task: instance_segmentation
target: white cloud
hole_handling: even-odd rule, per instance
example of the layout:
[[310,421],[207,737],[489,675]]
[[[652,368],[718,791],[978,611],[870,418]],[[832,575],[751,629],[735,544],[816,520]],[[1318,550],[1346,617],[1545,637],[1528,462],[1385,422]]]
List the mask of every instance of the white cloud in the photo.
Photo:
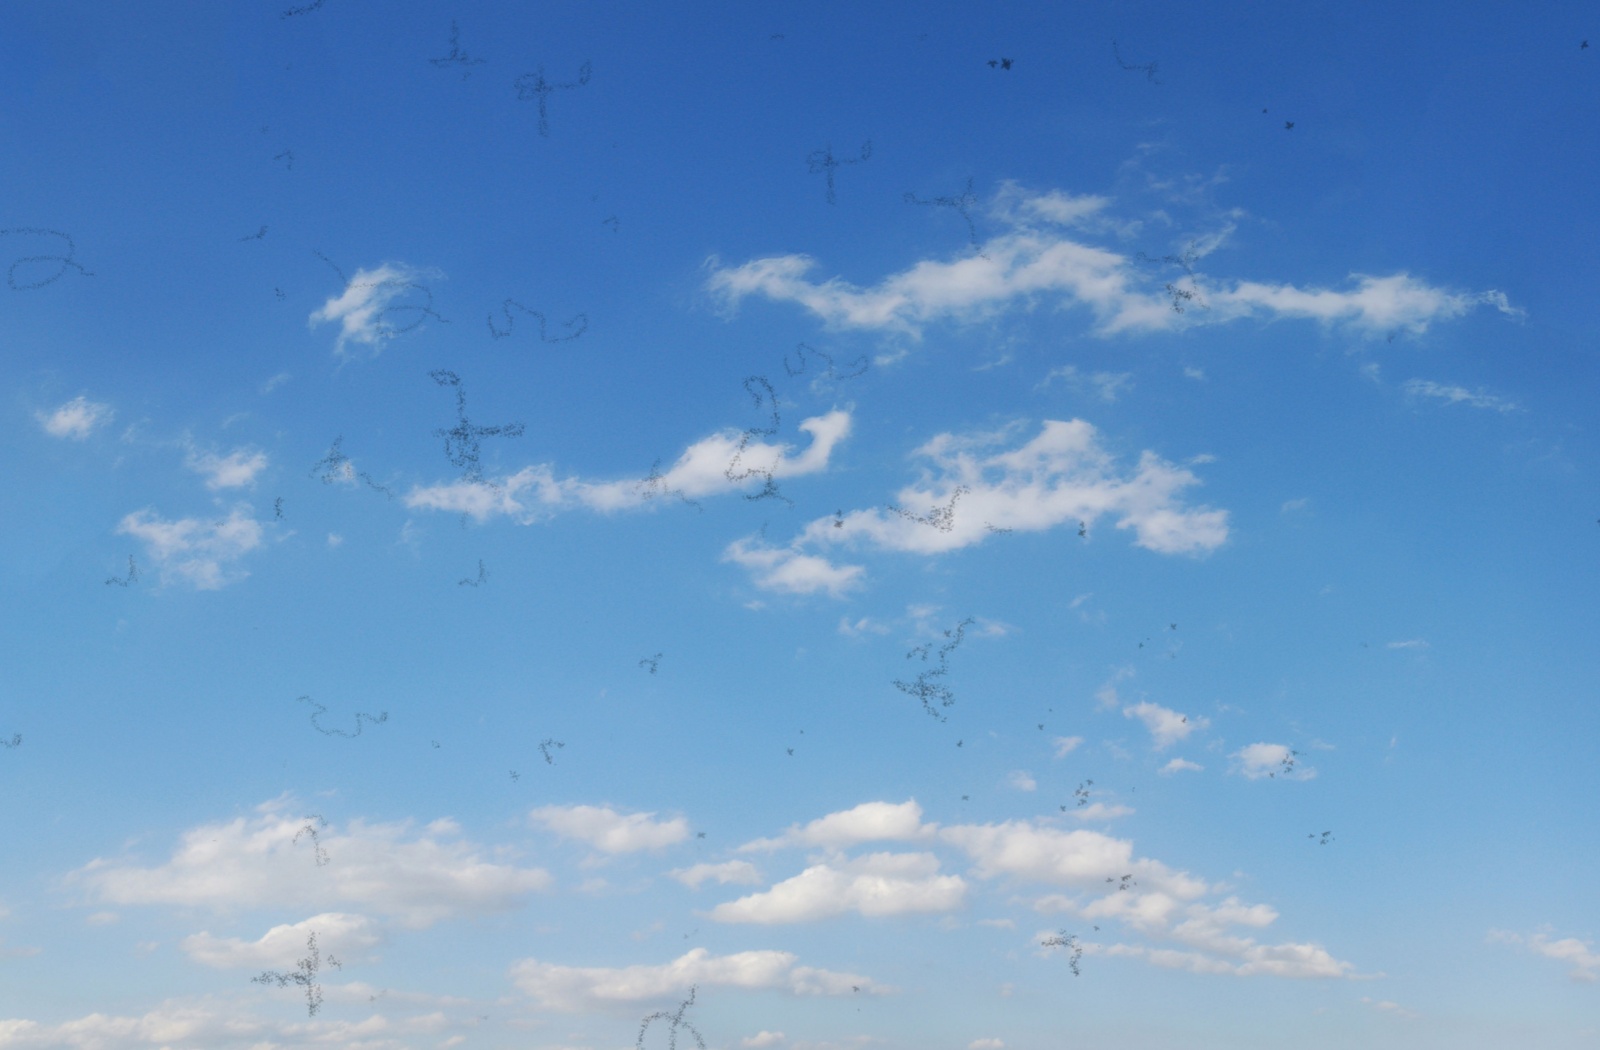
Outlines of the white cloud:
[[681,842],[689,837],[689,825],[685,818],[680,817],[656,822],[654,813],[621,814],[608,807],[576,806],[545,806],[530,812],[531,821],[565,837],[576,838],[605,853],[616,854],[659,849]]
[[281,372],[274,375],[264,382],[260,388],[261,395],[268,395],[292,379],[292,375],[287,372]]
[[545,1008],[562,1011],[576,1011],[612,1004],[628,1004],[680,995],[695,986],[785,990],[795,995],[852,995],[855,989],[871,994],[885,994],[890,990],[862,976],[796,965],[798,957],[788,952],[768,950],[748,951],[718,957],[699,947],[666,964],[629,966],[616,968],[564,966],[526,958],[510,967],[510,980],[522,992],[534,998]]
[[1306,780],[1315,776],[1315,770],[1299,764],[1297,755],[1287,745],[1259,742],[1247,746],[1229,756],[1237,761],[1237,770],[1248,779],[1273,778]]
[[1157,772],[1162,775],[1169,775],[1182,771],[1202,771],[1204,767],[1194,762],[1181,758],[1173,758]]
[[[301,835],[309,821],[290,812],[286,797],[258,806],[256,816],[200,826],[185,833],[170,859],[157,868],[97,859],[70,875],[69,882],[83,887],[89,899],[122,905],[159,904],[227,910],[270,906],[306,910],[339,910],[340,905],[393,918],[409,927],[424,927],[449,918],[500,912],[519,906],[529,894],[550,886],[550,876],[542,870],[486,861],[450,821],[434,821],[419,833],[409,821],[370,825],[354,819],[341,830],[329,825],[313,840]],[[314,845],[325,851],[326,863],[317,864]]]
[[1402,384],[1403,392],[1413,397],[1432,398],[1450,404],[1463,404],[1476,408],[1488,409],[1504,413],[1516,411],[1519,407],[1516,403],[1481,391],[1473,392],[1459,386],[1447,385],[1420,379],[1411,379]]
[[1418,1016],[1413,1012],[1408,1010],[1393,1001],[1383,1000],[1377,1000],[1363,996],[1360,1001],[1377,1011],[1399,1017],[1412,1018]]
[[259,450],[239,448],[224,457],[212,452],[201,452],[191,447],[186,458],[185,466],[190,470],[203,476],[207,487],[212,490],[253,486],[257,475],[268,466],[268,457]]
[[741,1038],[741,1046],[755,1050],[776,1045],[784,1041],[786,1037],[784,1033],[763,1030],[752,1036]]
[[1591,942],[1572,937],[1552,940],[1547,928],[1526,936],[1507,931],[1491,930],[1487,938],[1490,942],[1507,943],[1521,946],[1532,952],[1569,965],[1568,976],[1574,980],[1588,982],[1600,981],[1600,955]]
[[754,584],[764,589],[793,594],[809,594],[824,592],[835,598],[841,598],[860,583],[865,571],[863,567],[854,565],[837,565],[823,557],[804,553],[793,547],[782,548],[766,545],[747,538],[732,542],[724,551],[723,560],[735,563],[751,571]]
[[1055,757],[1059,759],[1064,757],[1083,744],[1084,740],[1081,736],[1071,736],[1069,737],[1057,737],[1052,740],[1052,744],[1055,750]]
[[[815,259],[799,254],[763,257],[730,268],[708,259],[707,290],[731,310],[750,295],[796,303],[833,328],[896,332],[919,339],[925,326],[936,321],[972,322],[988,318],[1015,304],[1053,303],[1060,308],[1084,307],[1093,315],[1098,333],[1165,331],[1254,317],[1315,320],[1325,325],[1341,324],[1371,335],[1403,328],[1421,333],[1433,322],[1455,318],[1483,304],[1520,317],[1500,292],[1467,293],[1446,291],[1403,273],[1380,277],[1351,273],[1348,289],[1302,288],[1287,284],[1213,279],[1195,270],[1171,282],[1118,251],[1077,240],[1066,230],[1103,215],[1108,202],[1101,198],[1029,193],[1010,189],[998,216],[1012,227],[984,242],[977,253],[946,260],[924,259],[865,288],[838,277],[814,281]],[[1187,294],[1187,310],[1173,288]]]
[[949,911],[962,906],[967,884],[958,876],[939,874],[939,859],[930,853],[899,854],[877,853],[839,864],[817,864],[765,891],[716,906],[709,914],[718,922],[768,924],[809,922],[853,912],[870,917]]
[[1025,792],[1034,792],[1037,788],[1037,782],[1032,775],[1025,771],[1018,770],[1010,773],[1007,779],[1008,784],[1014,789]]
[[721,863],[699,863],[688,868],[669,871],[669,875],[691,889],[698,889],[703,882],[713,878],[719,885],[733,884],[752,885],[761,883],[762,878],[755,866],[747,861],[734,860]]
[[1280,506],[1280,513],[1285,514],[1306,509],[1310,506],[1310,499],[1302,497],[1283,502]]
[[480,521],[503,514],[527,525],[557,512],[580,507],[605,514],[637,508],[657,499],[680,497],[690,499],[749,491],[759,487],[769,474],[775,481],[826,471],[834,448],[849,436],[853,419],[848,411],[837,410],[803,420],[798,428],[810,436],[810,445],[798,452],[791,446],[749,440],[748,432],[724,430],[691,444],[667,472],[606,482],[587,481],[576,477],[558,478],[550,464],[533,465],[495,481],[460,480],[413,488],[404,499],[406,507],[469,515]]
[[778,838],[759,839],[740,847],[741,851],[770,850],[794,846],[822,847],[836,850],[875,841],[907,841],[925,837],[933,829],[922,824],[922,809],[913,799],[903,803],[869,802],[813,820],[804,826],[792,826]]
[[999,530],[1044,531],[1063,525],[1088,527],[1104,515],[1116,517],[1116,528],[1132,530],[1137,545],[1158,553],[1200,555],[1219,547],[1228,538],[1227,511],[1185,506],[1180,493],[1200,482],[1194,474],[1145,451],[1132,471],[1120,471],[1090,423],[1046,421],[1039,434],[1016,448],[997,448],[1010,432],[967,435],[939,434],[914,453],[927,462],[920,483],[900,489],[890,509],[876,507],[812,520],[788,547],[758,545],[747,539],[731,545],[724,557],[750,567],[759,585],[805,594],[826,589],[837,596],[859,581],[861,566],[838,566],[805,551],[830,545],[873,548],[930,555],[979,544]]
[[50,413],[36,412],[35,417],[47,433],[53,437],[86,440],[94,430],[110,422],[114,415],[112,408],[107,404],[92,402],[82,395],[65,403]]
[[850,637],[858,637],[868,633],[882,635],[889,633],[889,628],[885,625],[866,617],[859,618],[853,623],[846,617],[841,617],[838,627],[838,633]]
[[1430,643],[1424,639],[1419,638],[1399,641],[1393,641],[1386,644],[1386,648],[1390,650],[1421,650],[1430,648]]
[[1190,717],[1181,713],[1150,702],[1142,702],[1123,709],[1123,716],[1140,720],[1151,734],[1153,749],[1160,751],[1186,738],[1197,729],[1203,729],[1209,726],[1209,720],[1200,716]]
[[248,576],[246,571],[231,566],[262,543],[263,526],[252,517],[249,505],[240,505],[231,511],[227,519],[205,523],[196,517],[170,521],[162,518],[149,508],[127,514],[119,523],[117,533],[136,537],[144,542],[147,554],[159,564],[164,579],[179,578],[200,590],[214,590]]
[[993,1037],[986,1037],[973,1040],[968,1045],[967,1050],[1003,1050],[1005,1043],[1001,1039]]
[[258,940],[250,942],[235,938],[218,938],[205,931],[185,938],[179,946],[187,956],[199,964],[218,969],[248,968],[263,969],[293,969],[298,959],[305,954],[309,935],[315,934],[319,951],[349,961],[357,955],[379,944],[382,939],[373,922],[364,916],[345,913],[323,913],[297,923],[274,926]]
[[[344,356],[347,344],[354,342],[371,347],[375,355],[390,338],[417,327],[427,316],[433,316],[431,292],[419,282],[419,278],[437,279],[444,276],[436,271],[419,270],[401,264],[385,263],[371,270],[359,269],[339,295],[330,298],[309,316],[309,327],[315,327],[328,322],[340,322],[340,331],[335,351]],[[405,323],[395,323],[405,317]]]

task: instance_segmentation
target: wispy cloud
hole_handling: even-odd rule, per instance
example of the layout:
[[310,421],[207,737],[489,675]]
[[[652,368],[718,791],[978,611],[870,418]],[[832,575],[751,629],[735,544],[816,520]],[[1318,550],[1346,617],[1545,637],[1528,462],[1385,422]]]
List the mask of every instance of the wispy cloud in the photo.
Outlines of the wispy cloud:
[[1402,389],[1407,395],[1417,398],[1427,398],[1441,401],[1449,405],[1462,404],[1475,408],[1485,409],[1506,413],[1517,411],[1520,407],[1517,403],[1482,391],[1472,392],[1461,386],[1442,384],[1432,381],[1413,378],[1402,384]]
[[35,417],[47,433],[54,437],[81,441],[87,439],[96,429],[109,423],[116,414],[108,404],[89,401],[84,395],[63,404],[50,413],[36,412]]

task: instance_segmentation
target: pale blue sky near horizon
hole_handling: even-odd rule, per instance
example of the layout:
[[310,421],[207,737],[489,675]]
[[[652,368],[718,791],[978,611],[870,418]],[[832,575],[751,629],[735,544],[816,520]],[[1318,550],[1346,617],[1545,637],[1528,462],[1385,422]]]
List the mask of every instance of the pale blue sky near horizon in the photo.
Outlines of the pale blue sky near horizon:
[[1600,989],[1594,615],[1600,547],[1595,205],[1600,34],[1591,6],[1088,3],[1077,5],[522,5],[314,0],[308,4],[12,4],[0,32],[0,327],[8,377],[0,471],[18,493],[0,523],[0,806],[0,1048],[666,1048],[675,1012],[712,1048],[1034,1050],[1059,1047],[1595,1047]]

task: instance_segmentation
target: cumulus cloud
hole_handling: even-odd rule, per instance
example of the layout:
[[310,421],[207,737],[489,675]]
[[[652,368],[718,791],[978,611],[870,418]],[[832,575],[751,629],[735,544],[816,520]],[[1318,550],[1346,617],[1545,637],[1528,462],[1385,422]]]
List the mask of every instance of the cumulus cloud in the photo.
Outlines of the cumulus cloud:
[[690,499],[752,491],[769,477],[778,480],[825,472],[835,447],[849,436],[852,424],[850,412],[835,410],[803,420],[798,427],[810,437],[810,445],[798,452],[793,446],[751,440],[747,431],[724,430],[691,444],[665,473],[654,471],[646,477],[594,482],[577,477],[558,477],[550,464],[533,465],[495,481],[462,479],[426,486],[416,486],[404,497],[407,508],[465,514],[479,521],[505,515],[527,525],[561,511],[582,508],[605,514],[639,508],[658,499]]
[[129,513],[118,523],[117,534],[133,536],[144,543],[147,555],[159,565],[163,580],[179,579],[199,590],[214,590],[246,577],[249,573],[235,565],[244,555],[262,545],[263,525],[252,517],[252,509],[246,504],[232,510],[226,519],[207,522],[197,518],[165,519],[149,508]]
[[[929,324],[942,321],[964,323],[987,319],[1015,305],[1047,304],[1088,310],[1099,334],[1166,331],[1252,318],[1310,320],[1372,334],[1403,329],[1418,332],[1487,304],[1511,316],[1521,316],[1501,292],[1452,292],[1403,273],[1381,276],[1350,274],[1344,289],[1304,288],[1285,283],[1214,279],[1194,268],[1172,283],[1118,250],[1089,243],[1081,234],[1113,228],[1102,219],[1109,202],[1099,197],[1073,197],[1057,191],[1041,194],[1008,188],[1005,202],[994,214],[1010,228],[983,242],[977,253],[946,260],[924,259],[867,287],[837,277],[813,279],[818,262],[803,253],[762,257],[732,267],[708,259],[707,291],[730,311],[751,295],[799,305],[831,328],[893,332],[918,339]],[[1219,234],[1194,255],[1195,262],[1221,241]]]
[[336,912],[320,914],[297,923],[274,926],[256,941],[216,937],[206,931],[184,938],[179,947],[189,958],[202,965],[218,969],[250,968],[291,970],[305,953],[309,935],[316,934],[320,951],[348,960],[380,943],[382,938],[375,924],[365,916]]
[[803,826],[792,826],[780,837],[755,840],[740,847],[740,851],[767,851],[787,847],[820,847],[836,850],[876,841],[907,841],[925,837],[931,830],[922,824],[922,809],[913,799],[903,803],[869,802],[816,819]]
[[1204,767],[1194,762],[1181,758],[1173,758],[1157,772],[1162,775],[1170,775],[1183,771],[1202,771]]
[[542,807],[531,811],[530,818],[534,823],[565,837],[578,839],[604,853],[617,854],[660,849],[685,840],[689,835],[689,825],[684,817],[663,821],[654,820],[655,813],[622,814],[608,807],[575,805]]
[[962,906],[967,884],[958,876],[939,874],[940,861],[932,853],[877,853],[839,864],[817,864],[767,890],[716,906],[709,916],[719,922],[769,924],[809,922],[854,912],[869,917],[949,911]]
[[1025,792],[1031,792],[1037,790],[1037,782],[1031,774],[1025,771],[1019,770],[1010,773],[1007,779],[1008,784],[1014,789]]
[[1158,553],[1202,555],[1222,545],[1228,537],[1227,511],[1186,505],[1183,491],[1200,483],[1194,474],[1146,450],[1133,468],[1120,468],[1101,444],[1096,429],[1086,421],[1046,421],[1037,435],[1016,447],[1004,447],[1013,432],[938,435],[913,453],[922,461],[920,481],[902,488],[889,508],[877,507],[812,520],[786,548],[741,539],[726,555],[754,571],[757,584],[775,589],[841,592],[859,580],[860,566],[838,566],[811,553],[828,547],[865,548],[930,555],[979,544],[1001,530],[1040,532],[1066,525],[1085,532],[1104,516],[1112,516],[1117,528],[1132,531],[1135,544]]
[[[501,912],[517,907],[532,893],[549,887],[552,878],[543,870],[487,861],[451,821],[435,821],[419,830],[410,821],[380,824],[352,820],[341,829],[329,824],[314,841],[302,833],[309,819],[291,814],[288,799],[281,798],[258,807],[253,817],[203,825],[186,832],[168,861],[154,868],[98,858],[69,876],[69,883],[81,887],[89,900],[124,905],[160,904],[228,910],[265,907],[338,911],[340,906],[392,918],[409,927],[425,927],[453,917]],[[326,863],[318,865],[313,845],[325,851]]]
[[1235,759],[1237,771],[1249,779],[1272,778],[1306,780],[1315,777],[1315,770],[1298,762],[1298,754],[1286,745],[1260,742],[1246,746],[1228,757]]
[[741,1038],[741,1046],[757,1050],[782,1043],[786,1038],[785,1033],[763,1030],[752,1036]]
[[109,405],[90,401],[82,395],[63,404],[50,413],[36,412],[35,417],[47,434],[55,437],[82,441],[88,438],[93,431],[110,422],[115,413]]
[[[1093,951],[1136,955],[1155,965],[1242,976],[1340,977],[1353,975],[1353,964],[1336,959],[1313,942],[1264,943],[1259,937],[1280,918],[1271,906],[1215,896],[1223,888],[1134,852],[1133,842],[1088,829],[1065,830],[1046,820],[941,826],[924,822],[917,805],[875,802],[831,814],[742,848],[813,847],[830,851],[824,859],[815,859],[799,874],[768,889],[718,906],[709,916],[723,922],[780,923],[813,921],[846,914],[886,915],[957,910],[986,883],[999,882],[1012,892],[1031,883],[1053,888],[1033,904],[1040,912],[1066,912],[1094,922],[1116,921],[1148,943],[1091,947]],[[918,840],[926,849],[916,853],[877,853],[849,859],[840,851],[865,842],[885,839]],[[943,874],[938,850],[958,850],[972,865],[967,877]]]
[[1209,720],[1199,716],[1192,717],[1147,701],[1123,708],[1123,716],[1137,719],[1142,722],[1151,734],[1154,750],[1162,750],[1186,738],[1194,731],[1209,726]]
[[1462,404],[1475,408],[1487,409],[1504,413],[1516,411],[1519,407],[1516,403],[1481,391],[1473,392],[1459,386],[1442,384],[1422,379],[1410,379],[1402,385],[1403,391],[1410,396],[1420,398],[1431,398],[1451,405]]
[[698,889],[706,880],[714,880],[721,885],[732,884],[752,885],[761,883],[762,878],[755,866],[747,861],[734,860],[721,863],[700,863],[685,869],[679,869],[668,872],[670,876],[691,889]]
[[372,348],[375,355],[391,337],[417,328],[428,316],[439,317],[432,309],[432,294],[419,278],[438,279],[442,274],[394,263],[385,263],[371,270],[359,269],[339,295],[330,298],[309,316],[309,326],[314,328],[331,321],[341,325],[335,351],[344,356],[349,343],[358,343]]
[[769,950],[747,951],[718,957],[699,947],[670,962],[658,965],[636,965],[616,968],[564,966],[527,958],[510,967],[510,980],[521,991],[549,1010],[571,1011],[680,996],[694,986],[784,990],[796,996],[851,995],[857,990],[870,994],[886,994],[891,990],[863,976],[796,965],[799,959],[793,953]]
[[1600,981],[1600,952],[1596,952],[1592,942],[1570,937],[1552,940],[1548,928],[1526,936],[1509,931],[1491,930],[1487,938],[1490,942],[1516,945],[1537,954],[1569,965],[1568,976],[1573,980],[1587,982]]
[[224,457],[212,452],[203,452],[191,447],[186,458],[185,465],[188,469],[203,476],[207,487],[213,491],[228,488],[253,487],[257,475],[268,466],[268,458],[262,451],[246,448],[238,448]]

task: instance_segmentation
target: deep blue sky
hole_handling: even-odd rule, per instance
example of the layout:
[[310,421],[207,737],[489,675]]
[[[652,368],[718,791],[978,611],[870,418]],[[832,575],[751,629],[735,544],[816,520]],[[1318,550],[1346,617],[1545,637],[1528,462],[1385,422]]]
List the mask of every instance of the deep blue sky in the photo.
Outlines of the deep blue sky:
[[1600,917],[1594,902],[1599,26],[1589,5],[11,4],[0,32],[0,1047],[1592,1047]]

